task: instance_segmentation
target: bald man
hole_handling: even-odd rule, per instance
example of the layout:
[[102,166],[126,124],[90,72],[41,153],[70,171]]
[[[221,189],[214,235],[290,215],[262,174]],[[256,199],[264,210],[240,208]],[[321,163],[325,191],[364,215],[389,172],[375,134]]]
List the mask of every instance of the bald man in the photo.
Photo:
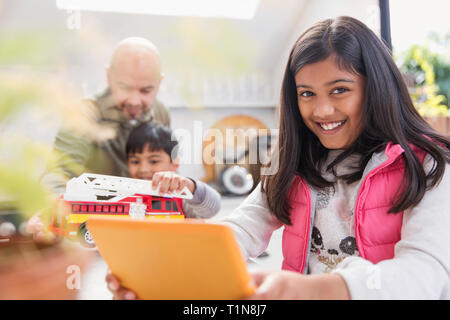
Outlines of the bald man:
[[153,116],[165,125],[170,126],[170,120],[167,110],[158,103],[154,104],[156,95],[163,77],[161,70],[161,64],[159,52],[155,46],[147,40],[140,38],[129,38],[120,42],[117,46],[111,58],[110,65],[106,70],[109,89],[103,97],[104,101],[108,99],[109,94],[112,107],[121,111],[120,115],[125,119],[135,122],[143,115],[152,109]]
[[57,152],[57,161],[52,167],[48,167],[41,180],[44,184],[48,186],[57,194],[64,192],[66,182],[71,178],[85,172],[122,176],[129,176],[125,152],[125,146],[128,135],[132,128],[143,122],[156,121],[170,127],[170,117],[168,111],[156,98],[163,76],[161,70],[161,60],[158,50],[155,45],[146,39],[132,37],[119,42],[114,51],[106,71],[108,87],[102,94],[86,101],[85,105],[88,109],[87,114],[93,114],[94,120],[98,123],[113,129],[116,137],[106,140],[101,140],[100,138],[82,137],[63,127],[58,133],[53,147]]
[[[65,191],[66,182],[71,178],[86,172],[119,176],[129,176],[128,167],[126,161],[125,146],[130,131],[142,122],[155,121],[170,127],[170,117],[167,109],[155,98],[163,78],[159,53],[155,45],[146,39],[133,37],[125,39],[118,43],[111,57],[109,65],[106,69],[108,88],[101,94],[91,99],[86,100],[83,106],[87,108],[86,113],[101,125],[112,129],[115,137],[105,140],[100,137],[89,137],[81,136],[63,126],[58,132],[54,145],[55,163],[49,166],[41,178],[41,182],[48,187],[57,195]],[[45,227],[50,221],[42,221],[41,213],[37,213],[27,222],[27,231],[33,234],[35,240],[41,242],[52,242],[57,238]]]

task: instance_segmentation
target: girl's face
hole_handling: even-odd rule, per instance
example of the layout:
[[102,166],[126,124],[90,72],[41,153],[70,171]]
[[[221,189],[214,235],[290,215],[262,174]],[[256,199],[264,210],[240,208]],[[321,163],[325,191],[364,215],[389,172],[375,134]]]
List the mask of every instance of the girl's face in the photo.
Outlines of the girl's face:
[[155,172],[170,171],[176,171],[179,165],[178,165],[177,161],[172,161],[169,154],[162,150],[154,151],[150,150],[148,143],[143,148],[142,152],[140,153],[129,154],[127,163],[131,179],[132,178],[147,180],[151,180],[153,175]]
[[304,122],[309,129],[317,136],[324,147],[328,149],[343,149],[347,148],[355,141],[362,131],[362,120],[363,104],[365,89],[365,80],[363,76],[340,69],[334,60],[334,56],[330,56],[326,60],[319,62],[307,65],[301,68],[295,77],[299,109]]

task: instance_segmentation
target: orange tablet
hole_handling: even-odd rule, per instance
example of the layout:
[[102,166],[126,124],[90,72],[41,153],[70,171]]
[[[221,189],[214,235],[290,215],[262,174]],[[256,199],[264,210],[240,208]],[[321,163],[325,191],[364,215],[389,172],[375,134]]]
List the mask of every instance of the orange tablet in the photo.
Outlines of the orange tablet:
[[206,300],[241,299],[253,293],[254,289],[251,283],[251,278],[247,271],[246,264],[231,229],[224,225],[212,224],[193,219],[164,221],[148,220],[116,219],[101,217],[95,217],[88,220],[87,225],[92,235],[100,253],[108,265],[113,274],[119,278],[123,286],[134,290],[140,299],[183,300]]

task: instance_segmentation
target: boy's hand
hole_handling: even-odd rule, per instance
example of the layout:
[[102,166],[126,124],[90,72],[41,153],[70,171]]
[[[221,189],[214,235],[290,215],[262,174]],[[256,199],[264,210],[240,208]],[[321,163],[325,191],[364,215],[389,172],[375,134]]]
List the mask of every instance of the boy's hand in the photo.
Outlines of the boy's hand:
[[167,171],[163,172],[157,172],[153,175],[152,180],[152,186],[154,190],[160,185],[159,192],[162,193],[172,193],[177,192],[177,193],[181,192],[184,187],[187,187],[192,194],[194,194],[196,187],[194,181],[190,179],[177,174],[171,171]]

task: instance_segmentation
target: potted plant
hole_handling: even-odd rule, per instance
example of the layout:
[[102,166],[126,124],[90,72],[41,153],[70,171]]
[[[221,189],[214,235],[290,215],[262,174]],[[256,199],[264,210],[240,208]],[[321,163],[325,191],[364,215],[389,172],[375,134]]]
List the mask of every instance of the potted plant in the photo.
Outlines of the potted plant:
[[47,163],[52,161],[51,143],[37,142],[20,131],[8,130],[19,119],[29,127],[31,133],[39,131],[39,125],[23,121],[32,114],[48,115],[54,119],[68,119],[74,128],[88,132],[98,128],[90,128],[87,120],[80,111],[80,100],[61,85],[61,81],[48,77],[15,70],[14,72],[1,72],[0,77],[0,237],[0,299],[76,299],[81,274],[88,265],[93,252],[85,250],[77,244],[64,241],[57,241],[47,244],[36,244],[30,235],[23,231],[24,223],[34,214],[44,208],[43,219],[49,219],[55,208],[54,196],[39,183],[38,178],[40,172]]
[[[410,85],[411,95],[418,111],[433,128],[446,135],[450,135],[450,121],[448,105],[448,97],[450,94],[450,62],[436,52],[433,52],[426,46],[413,45],[407,52],[402,68],[411,78]],[[441,42],[436,36],[430,37],[436,45],[437,44],[448,50],[449,40]]]

